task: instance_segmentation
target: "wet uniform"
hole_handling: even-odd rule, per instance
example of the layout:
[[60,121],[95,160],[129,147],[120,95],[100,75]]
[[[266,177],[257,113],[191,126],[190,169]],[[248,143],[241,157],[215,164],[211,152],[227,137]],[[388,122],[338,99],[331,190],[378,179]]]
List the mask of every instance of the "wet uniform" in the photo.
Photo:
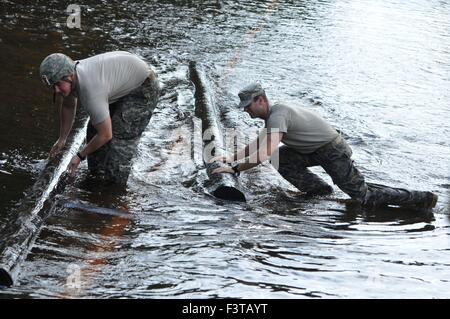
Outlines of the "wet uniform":
[[318,176],[310,171],[307,167],[322,166],[338,187],[354,199],[369,207],[377,207],[387,205],[418,205],[430,200],[431,192],[413,191],[365,182],[364,178],[351,160],[352,150],[338,132],[334,129],[323,119],[309,110],[299,107],[278,103],[270,107],[269,114],[266,124],[267,131],[274,130],[285,133],[282,141],[285,145],[281,146],[279,150],[279,173],[288,181],[300,190],[312,195],[327,194],[332,192],[331,186]]
[[83,60],[77,61],[76,72],[78,79],[78,94],[81,105],[90,116],[90,120],[87,132],[87,142],[95,136],[96,132],[94,125],[99,124],[111,116],[113,138],[106,144],[88,156],[88,166],[90,171],[95,174],[104,174],[105,178],[119,184],[126,184],[131,168],[131,160],[135,154],[140,137],[147,125],[157,104],[159,93],[159,85],[155,74],[150,68],[145,61],[133,54],[121,51],[117,51],[98,55]]

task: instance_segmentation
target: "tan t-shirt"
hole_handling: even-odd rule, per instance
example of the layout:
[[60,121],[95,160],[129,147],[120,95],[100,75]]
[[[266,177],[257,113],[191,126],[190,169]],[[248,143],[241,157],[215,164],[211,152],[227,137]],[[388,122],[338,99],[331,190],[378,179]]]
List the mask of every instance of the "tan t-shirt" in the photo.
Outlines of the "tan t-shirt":
[[336,138],[339,134],[336,130],[321,117],[313,112],[301,107],[277,103],[270,107],[269,113],[269,117],[266,121],[266,127],[269,133],[273,130],[285,133],[282,141],[286,146],[291,147],[297,150],[301,153],[307,154],[311,153]]
[[148,64],[137,56],[128,52],[120,51],[115,51],[102,54],[78,61],[76,69],[79,85],[79,98],[82,105],[90,116],[91,123],[95,125],[105,120],[109,116],[109,104],[113,103],[141,85],[149,75],[151,70]]

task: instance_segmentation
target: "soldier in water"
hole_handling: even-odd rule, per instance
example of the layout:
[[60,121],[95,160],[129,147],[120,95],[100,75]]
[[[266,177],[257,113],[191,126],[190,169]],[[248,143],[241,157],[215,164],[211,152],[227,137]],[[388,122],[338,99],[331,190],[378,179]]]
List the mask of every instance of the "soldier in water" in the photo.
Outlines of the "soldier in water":
[[87,158],[90,173],[103,175],[106,180],[122,185],[126,184],[131,168],[131,161],[136,151],[139,138],[146,127],[158,102],[159,88],[157,77],[148,64],[136,55],[121,51],[116,51],[93,56],[85,59],[74,61],[69,57],[60,53],[51,54],[44,59],[40,66],[40,74],[42,82],[52,89],[60,112],[60,131],[59,138],[50,150],[49,157],[54,157],[61,151],[71,130],[77,107],[81,105],[87,112],[90,117],[87,133],[87,144],[72,158],[68,167],[69,172],[73,177],[80,163]]
[[[266,128],[257,139],[235,154],[229,157],[214,157],[211,161],[223,161],[236,164],[217,168],[212,173],[238,173],[252,168],[269,159],[273,152],[278,149],[279,163],[278,171],[283,177],[298,189],[311,195],[324,195],[329,194],[333,191],[331,186],[318,176],[311,172],[307,167],[320,166],[329,174],[336,185],[353,199],[359,202],[366,207],[380,207],[390,205],[429,210],[435,206],[438,198],[435,194],[425,191],[415,191],[392,187],[366,182],[363,176],[355,166],[351,158],[352,150],[339,133],[321,117],[311,111],[295,105],[280,103],[270,104],[263,88],[258,84],[251,84],[239,92],[240,102],[239,106],[253,118],[264,119]],[[280,141],[285,145],[278,148]]]

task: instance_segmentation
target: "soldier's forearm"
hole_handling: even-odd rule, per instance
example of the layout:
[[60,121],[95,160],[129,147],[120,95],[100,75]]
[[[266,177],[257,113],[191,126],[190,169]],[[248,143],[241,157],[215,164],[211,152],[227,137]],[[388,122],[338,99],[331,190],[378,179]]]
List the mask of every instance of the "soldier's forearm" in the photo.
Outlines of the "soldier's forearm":
[[75,117],[76,111],[76,107],[71,105],[66,105],[62,104],[60,108],[60,139],[65,140],[66,140],[71,130]]
[[238,167],[238,171],[240,172],[248,170],[259,165],[261,163],[257,162],[259,163],[250,163],[244,162],[246,163],[239,163]]
[[104,135],[96,134],[89,142],[80,153],[83,157],[85,157],[90,154],[91,154],[104,145],[111,140],[111,137]]

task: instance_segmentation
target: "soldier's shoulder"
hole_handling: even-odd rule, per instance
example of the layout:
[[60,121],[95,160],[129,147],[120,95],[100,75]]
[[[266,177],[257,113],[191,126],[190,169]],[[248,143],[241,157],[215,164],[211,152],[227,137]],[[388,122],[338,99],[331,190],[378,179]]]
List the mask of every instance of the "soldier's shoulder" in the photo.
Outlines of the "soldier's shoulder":
[[276,102],[271,106],[272,113],[285,113],[290,111],[292,107],[289,103],[281,102]]

